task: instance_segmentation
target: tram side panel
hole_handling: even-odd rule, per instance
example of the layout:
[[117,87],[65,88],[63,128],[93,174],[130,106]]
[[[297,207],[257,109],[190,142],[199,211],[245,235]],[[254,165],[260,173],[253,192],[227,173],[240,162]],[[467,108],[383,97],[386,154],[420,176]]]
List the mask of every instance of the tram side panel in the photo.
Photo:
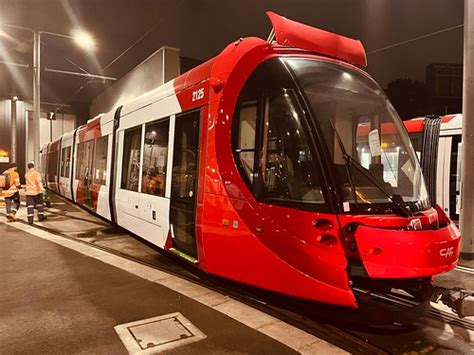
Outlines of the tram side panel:
[[71,178],[72,168],[72,153],[73,147],[74,131],[66,133],[62,136],[60,157],[58,176],[59,176],[59,194],[71,200],[72,200]]
[[111,220],[109,197],[109,187],[111,182],[110,173],[112,154],[113,114],[108,114],[89,121],[86,125],[79,127],[76,135],[73,181],[74,198],[75,202],[104,218]]
[[94,167],[92,173],[92,178],[93,182],[92,186],[93,206],[95,213],[111,221],[111,216],[109,196],[111,180],[112,151],[113,137],[113,120],[107,115],[101,124],[101,137],[97,138],[95,145]]
[[59,188],[57,183],[58,173],[58,163],[60,142],[58,141],[48,143],[41,149],[40,156],[40,165],[39,167],[44,187],[55,192],[59,194]]
[[[176,115],[181,109],[175,95],[159,97],[154,103],[134,108],[124,105],[116,138],[118,150],[116,165],[115,204],[117,216],[117,224],[159,247],[164,249],[169,231],[169,219],[171,188],[173,140]],[[167,92],[172,83],[171,81],[164,86],[163,91]]]
[[139,174],[138,219],[143,222],[140,228],[141,231],[144,227],[151,232],[148,237],[149,241],[163,249],[169,229],[170,189],[170,181],[166,178],[171,175],[172,165],[168,159],[172,157],[171,151],[173,147],[169,145],[169,137],[173,135],[176,116],[172,115],[159,118],[155,120],[142,124],[141,159]]
[[59,186],[58,182],[59,182],[58,168],[59,164],[60,156],[61,138],[57,140],[50,143],[48,147],[48,158],[46,175],[46,179],[48,188],[55,192],[60,194]]
[[40,172],[44,186],[48,188],[46,175],[47,174],[48,154],[48,149],[49,143],[43,146],[40,152]]
[[[124,174],[128,174],[129,166],[123,167],[124,156],[130,155],[133,156],[131,164],[137,169],[139,169],[140,160],[139,159],[139,154],[130,151],[129,153],[124,154],[124,143],[126,131],[119,128],[116,134],[116,138],[118,143],[118,150],[116,168],[116,179],[115,204],[118,225],[144,238],[144,232],[139,230],[141,222],[138,218],[138,172],[136,176],[130,177],[131,182],[127,186],[135,185],[137,190],[133,191],[135,188],[131,189],[126,189],[122,177]],[[141,126],[138,132],[140,138],[135,138],[135,140],[140,139],[141,141]],[[134,138],[127,135],[128,140]]]
[[93,208],[91,191],[92,175],[95,140],[94,138],[86,140],[82,139],[77,139],[75,148],[76,152],[76,170],[74,178],[75,202],[82,206],[92,210]]
[[70,183],[72,186],[72,198],[73,202],[77,203],[77,194],[78,182],[75,177],[78,173],[78,154],[77,150],[78,146],[77,141],[79,128],[77,128],[74,133],[73,145],[72,152],[72,167],[70,179]]

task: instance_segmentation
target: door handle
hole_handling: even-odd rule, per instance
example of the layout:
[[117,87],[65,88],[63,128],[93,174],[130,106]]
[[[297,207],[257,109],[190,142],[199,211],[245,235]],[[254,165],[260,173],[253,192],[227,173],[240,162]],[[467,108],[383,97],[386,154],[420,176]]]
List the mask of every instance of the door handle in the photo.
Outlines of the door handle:
[[315,228],[326,231],[331,229],[335,226],[333,224],[330,220],[323,218],[318,218],[320,219],[315,219],[312,224]]

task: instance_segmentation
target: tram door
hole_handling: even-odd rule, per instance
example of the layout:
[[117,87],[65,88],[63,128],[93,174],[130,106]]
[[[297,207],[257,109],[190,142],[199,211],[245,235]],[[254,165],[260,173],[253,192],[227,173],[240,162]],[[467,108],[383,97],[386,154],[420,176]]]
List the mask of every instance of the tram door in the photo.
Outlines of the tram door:
[[77,202],[85,206],[85,207],[92,208],[92,189],[91,191],[93,174],[92,170],[93,166],[94,146],[94,140],[90,140],[79,144],[78,149],[79,189],[77,198]]
[[170,206],[170,224],[173,248],[182,256],[196,263],[197,253],[195,229],[196,205],[197,192],[199,147],[199,133],[200,111],[194,111],[176,117],[173,156],[171,197]]
[[84,190],[85,194],[85,198],[84,205],[89,208],[93,208],[92,192],[93,170],[94,149],[95,144],[94,140],[92,140],[88,142],[87,160],[88,158],[87,168],[87,172],[86,174]]

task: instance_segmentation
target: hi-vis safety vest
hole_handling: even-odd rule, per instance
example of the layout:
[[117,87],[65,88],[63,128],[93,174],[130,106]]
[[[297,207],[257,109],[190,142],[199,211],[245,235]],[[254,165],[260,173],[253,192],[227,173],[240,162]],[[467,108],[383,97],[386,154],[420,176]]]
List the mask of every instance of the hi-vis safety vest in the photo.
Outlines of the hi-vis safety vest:
[[[2,173],[3,178],[0,178],[0,183],[1,197],[7,198],[12,196],[17,192],[18,192],[21,185],[20,186],[20,181],[19,174],[13,169],[7,169],[6,171]],[[4,187],[1,186],[3,180]]]
[[44,187],[42,183],[42,181],[41,174],[33,168],[32,168],[25,174],[26,184],[25,188],[25,192],[27,196],[34,196],[39,194],[43,192],[44,191]]

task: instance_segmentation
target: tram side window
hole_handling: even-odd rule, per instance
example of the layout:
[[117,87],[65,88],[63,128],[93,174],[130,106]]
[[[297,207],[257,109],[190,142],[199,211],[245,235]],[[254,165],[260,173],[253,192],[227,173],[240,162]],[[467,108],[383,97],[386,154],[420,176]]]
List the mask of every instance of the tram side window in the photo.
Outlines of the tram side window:
[[87,180],[91,178],[90,171],[92,167],[92,161],[94,145],[94,140],[89,141],[78,144],[77,153],[77,163],[76,174],[75,178],[78,180]]
[[76,180],[80,180],[85,174],[84,175],[85,163],[85,156],[84,156],[86,152],[84,143],[79,143],[77,146],[77,161],[75,178]]
[[40,169],[43,175],[44,174],[46,173],[47,155],[47,154],[42,152],[41,155],[41,167]]
[[61,160],[61,167],[60,172],[61,177],[69,178],[70,171],[71,153],[71,147],[66,147],[62,149]]
[[270,59],[259,66],[249,78],[239,96],[239,102],[235,110],[232,137],[234,159],[239,171],[257,200],[264,202],[311,210],[323,210],[327,208],[323,191],[324,185],[321,165],[316,149],[311,143],[309,122],[297,96],[295,82],[279,59]]
[[107,169],[107,163],[108,141],[109,136],[104,136],[96,140],[95,156],[94,177],[93,175],[94,182],[102,185],[106,185]]
[[251,183],[253,182],[254,173],[253,175],[255,154],[255,143],[257,119],[257,103],[255,102],[247,102],[240,105],[238,114],[239,124],[237,146],[235,150],[239,158],[239,161],[243,171]]
[[48,166],[48,182],[55,182],[57,174],[58,160],[58,152],[56,149],[56,151],[49,153]]
[[145,130],[145,138],[143,150],[144,154],[143,163],[142,183],[141,192],[154,195],[161,196],[165,196],[165,190],[166,174],[168,151],[169,121],[168,119],[166,120],[146,125]]
[[450,189],[449,193],[450,199],[449,204],[450,218],[455,221],[459,221],[460,207],[460,196],[461,174],[461,158],[462,146],[461,135],[457,135],[452,137],[451,151],[450,170],[450,178],[449,183]]
[[262,200],[274,201],[299,202],[317,204],[325,203],[322,188],[322,179],[318,161],[314,159],[310,149],[303,123],[302,113],[298,106],[294,93],[290,90],[286,90],[275,96],[266,99],[264,120],[262,152],[259,164],[259,173],[261,177],[262,188],[260,189],[259,196]]
[[124,138],[124,145],[122,167],[122,171],[121,188],[124,189],[138,192],[139,182],[140,159],[141,149],[140,151],[141,139],[141,134],[142,130],[141,127],[137,127],[125,131]]

